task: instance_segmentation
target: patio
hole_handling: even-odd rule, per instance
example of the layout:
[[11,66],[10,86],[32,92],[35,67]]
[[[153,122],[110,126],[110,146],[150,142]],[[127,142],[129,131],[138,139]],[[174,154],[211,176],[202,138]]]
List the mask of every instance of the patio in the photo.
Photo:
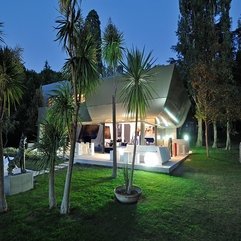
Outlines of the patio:
[[[173,172],[188,156],[190,154],[186,155],[185,155],[173,157],[168,161],[162,164],[161,164],[150,166],[141,163],[137,164],[135,164],[135,169],[143,170],[148,171],[164,173],[169,174]],[[75,158],[74,163],[84,164],[101,166],[112,167],[113,163],[111,159],[110,153],[96,153],[92,154],[76,155]],[[125,165],[124,162],[118,161],[117,164],[118,167],[122,167]]]

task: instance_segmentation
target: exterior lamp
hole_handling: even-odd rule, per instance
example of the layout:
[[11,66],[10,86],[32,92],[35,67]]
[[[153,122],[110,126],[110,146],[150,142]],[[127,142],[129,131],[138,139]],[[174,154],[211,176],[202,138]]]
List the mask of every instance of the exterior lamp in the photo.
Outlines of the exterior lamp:
[[188,134],[184,134],[183,139],[188,142],[190,139],[189,135]]

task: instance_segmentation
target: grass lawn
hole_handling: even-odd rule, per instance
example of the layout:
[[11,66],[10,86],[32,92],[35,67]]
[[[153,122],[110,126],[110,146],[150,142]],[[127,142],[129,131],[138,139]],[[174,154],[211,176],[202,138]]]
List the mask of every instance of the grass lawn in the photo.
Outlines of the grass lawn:
[[[238,160],[238,150],[230,152],[219,150],[211,150],[211,157],[207,160],[204,149],[194,149],[192,154],[183,165],[183,174],[178,176],[140,171],[135,172],[135,183],[142,188],[143,194],[138,204],[126,205],[120,204],[114,199],[113,190],[116,186],[123,183],[121,169],[118,173],[119,177],[115,180],[110,178],[111,172],[109,168],[92,167],[76,165],[73,172],[71,202],[71,214],[67,216],[61,216],[58,209],[48,211],[48,177],[44,175],[37,177],[34,190],[13,196],[7,197],[9,212],[0,215],[0,241],[28,241],[39,240],[46,241],[55,240],[60,241],[64,240],[77,241],[103,241],[107,240],[114,241],[150,241],[154,240],[163,241],[169,240],[186,241],[204,240],[209,241],[241,241],[241,165]],[[56,183],[58,203],[60,205],[65,177],[66,169],[56,172]]]

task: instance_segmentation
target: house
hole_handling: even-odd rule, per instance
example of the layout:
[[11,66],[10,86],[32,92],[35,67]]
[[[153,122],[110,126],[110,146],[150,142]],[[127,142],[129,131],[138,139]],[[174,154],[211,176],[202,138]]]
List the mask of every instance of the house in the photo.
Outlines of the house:
[[[145,119],[140,120],[138,128],[139,132],[138,144],[148,144],[167,145],[169,138],[177,139],[177,129],[183,125],[189,111],[191,104],[186,91],[180,78],[175,65],[166,65],[156,66],[151,69],[151,73],[153,77],[151,84],[154,90],[153,97],[150,101],[150,106],[148,109]],[[129,116],[123,106],[119,97],[124,81],[123,77],[120,73],[119,75],[105,78],[103,78],[91,96],[86,97],[85,101],[81,107],[80,114],[83,126],[78,134],[78,141],[90,141],[94,144],[96,149],[102,150],[111,148],[111,141],[113,137],[112,132],[112,97],[116,85],[117,89],[116,105],[117,133],[117,137],[119,145],[129,143],[133,143],[134,131],[134,119]],[[46,106],[39,108],[39,121],[42,119],[47,107],[49,97],[53,94],[52,91],[60,86],[62,82],[57,82],[42,87],[42,91]]]

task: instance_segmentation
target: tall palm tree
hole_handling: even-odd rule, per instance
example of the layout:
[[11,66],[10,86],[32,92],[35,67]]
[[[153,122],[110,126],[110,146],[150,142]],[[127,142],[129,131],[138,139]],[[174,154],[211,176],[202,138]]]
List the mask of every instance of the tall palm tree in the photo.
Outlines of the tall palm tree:
[[[0,159],[4,158],[3,157],[3,142],[2,138],[3,128],[3,121],[5,115],[10,115],[10,107],[18,104],[21,98],[23,93],[22,76],[23,72],[23,68],[20,55],[19,50],[14,50],[7,47],[1,48],[0,49]],[[4,174],[3,163],[4,162],[0,161],[0,212],[7,211],[7,204],[4,192]]]
[[137,49],[132,49],[131,51],[127,50],[126,59],[127,57],[127,63],[121,62],[123,66],[124,70],[124,75],[125,83],[120,95],[125,107],[127,108],[127,112],[133,117],[135,118],[135,137],[133,154],[130,174],[130,178],[128,180],[127,194],[130,194],[132,189],[134,169],[136,153],[137,139],[137,127],[139,118],[142,119],[145,117],[147,109],[149,106],[149,102],[153,95],[154,91],[151,85],[151,81],[152,75],[150,74],[151,66],[153,65],[154,61],[151,56],[151,52],[147,55],[145,55],[145,51],[140,51]]
[[[124,40],[123,35],[112,22],[110,18],[109,21],[105,29],[103,37],[103,57],[107,64],[111,69],[113,73],[114,76],[116,73],[118,62],[122,60],[123,56],[124,49],[123,46]],[[114,92],[112,95],[112,113],[113,135],[113,166],[112,177],[116,178],[117,176],[117,149],[116,124],[116,100],[117,84],[115,81],[114,86]]]
[[69,70],[71,78],[70,82],[73,96],[74,107],[74,111],[71,118],[71,125],[70,152],[69,163],[67,171],[63,197],[60,210],[61,215],[69,213],[69,203],[70,189],[75,150],[76,136],[80,104],[84,101],[85,96],[91,93],[93,89],[97,84],[98,76],[95,44],[87,30],[84,26],[77,0],[64,0],[60,1],[60,11],[62,14],[62,18],[56,21],[58,25],[57,28],[57,39],[61,42],[69,57],[69,58],[65,65],[65,69]]

